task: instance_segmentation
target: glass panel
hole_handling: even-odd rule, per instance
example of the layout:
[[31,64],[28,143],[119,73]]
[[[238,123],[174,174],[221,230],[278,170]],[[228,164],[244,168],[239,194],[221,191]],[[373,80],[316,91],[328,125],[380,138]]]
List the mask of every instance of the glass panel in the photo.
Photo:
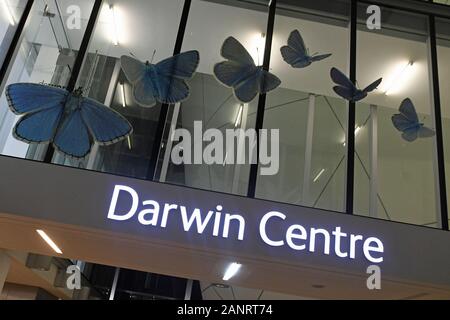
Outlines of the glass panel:
[[[359,11],[357,62],[357,77],[359,88],[364,88],[379,78],[383,78],[381,85],[365,99],[357,104],[355,171],[355,210],[357,214],[368,215],[378,218],[433,227],[437,227],[437,219],[433,138],[422,137],[427,129],[422,129],[418,123],[424,123],[427,128],[433,129],[431,96],[428,63],[428,20],[423,16],[382,8],[381,30],[369,30],[366,25],[366,16],[367,5],[360,4]],[[407,97],[411,100],[416,111],[405,101],[406,109],[410,111],[409,118],[398,115],[392,118],[396,114],[400,114],[399,107]],[[418,122],[414,122],[414,112],[418,113]]]
[[153,145],[161,107],[159,102],[152,107],[142,107],[134,100],[132,83],[126,77],[121,67],[120,56],[125,55],[135,58],[143,62],[148,61],[154,64],[164,59],[172,56],[184,1],[180,0],[157,0],[153,1],[141,0],[131,1],[122,0],[114,2],[113,8],[105,3],[102,9],[90,46],[86,61],[81,71],[77,86],[82,87],[84,95],[94,99],[120,113],[129,121],[133,128],[133,133],[129,138],[108,146],[94,145],[90,154],[86,159],[76,160],[65,157],[57,152],[54,157],[54,162],[74,166],[110,173],[144,179],[148,178]]
[[[258,102],[258,96],[247,104],[242,104],[242,113],[240,112],[241,104],[235,97],[232,90],[217,81],[213,74],[215,64],[225,60],[220,54],[222,45],[228,37],[233,36],[243,45],[257,63],[259,50],[264,47],[260,39],[261,35],[267,28],[267,1],[259,5],[247,5],[243,8],[236,5],[240,1],[230,1],[227,5],[214,3],[206,1],[194,0],[192,4],[183,45],[183,51],[197,49],[200,53],[200,65],[191,83],[191,98],[182,104],[178,121],[178,128],[187,129],[193,137],[195,122],[202,123],[203,132],[209,129],[218,129],[225,138],[227,129],[243,128],[241,129],[255,128],[255,114]],[[227,152],[224,142],[222,161],[208,166],[203,160],[201,164],[176,165],[171,163],[168,168],[166,181],[193,187],[244,195],[247,193],[250,164],[247,156],[246,165],[225,164],[225,158],[228,164],[232,155]],[[209,143],[201,142],[201,137],[197,136],[192,144],[191,155],[197,154],[194,148],[200,144],[205,148]],[[239,144],[235,138],[235,151]],[[248,144],[245,149],[250,150]],[[163,166],[163,178],[165,170]]]
[[450,92],[449,88],[450,78],[450,20],[436,19],[437,42],[438,64],[438,68],[440,84],[441,101],[444,142],[444,147],[446,167],[447,197],[447,201],[450,201],[450,149],[449,145],[450,137]]
[[11,41],[17,29],[17,27],[27,2],[26,0],[0,0],[0,66],[1,66],[11,43]]
[[[332,89],[330,70],[333,66],[346,71],[348,67],[349,37],[348,27],[349,7],[348,2],[342,1],[330,7],[329,2],[319,1],[298,1],[295,6],[288,6],[282,0],[276,14],[274,38],[271,57],[271,72],[278,76],[282,82],[279,88],[267,94],[264,129],[280,129],[280,148],[279,171],[274,175],[263,175],[259,172],[257,187],[257,196],[261,198],[339,211],[344,210],[345,175],[346,159],[345,139],[347,111],[347,104],[345,100],[337,97]],[[330,57],[302,68],[289,60],[284,61],[280,48],[287,45],[289,36],[294,30],[298,30],[305,43],[310,55],[332,53]]]
[[[73,1],[50,1],[47,5],[46,1],[35,1],[24,31],[23,39],[14,61],[6,84],[27,82],[38,83],[44,82],[50,84],[65,86],[70,77],[71,70],[84,33],[93,4],[93,0]],[[9,110],[4,90],[0,99],[0,149],[4,155],[14,156],[23,158],[42,159],[45,149],[45,145],[29,145],[14,138],[12,134],[13,128],[20,117],[15,115]],[[67,13],[68,7],[75,4],[80,9],[81,15],[78,20],[79,24],[74,28],[69,27],[68,22],[70,17]]]

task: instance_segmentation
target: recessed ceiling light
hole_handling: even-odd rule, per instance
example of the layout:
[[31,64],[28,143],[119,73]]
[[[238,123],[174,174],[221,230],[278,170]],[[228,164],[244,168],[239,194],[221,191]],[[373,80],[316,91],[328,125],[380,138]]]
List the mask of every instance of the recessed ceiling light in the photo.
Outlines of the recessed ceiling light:
[[62,254],[62,252],[61,250],[53,241],[43,230],[36,230],[37,232],[44,240],[56,253],[61,254]]
[[223,280],[226,281],[227,281],[234,277],[238,272],[242,266],[241,264],[234,262],[229,265],[224,275]]

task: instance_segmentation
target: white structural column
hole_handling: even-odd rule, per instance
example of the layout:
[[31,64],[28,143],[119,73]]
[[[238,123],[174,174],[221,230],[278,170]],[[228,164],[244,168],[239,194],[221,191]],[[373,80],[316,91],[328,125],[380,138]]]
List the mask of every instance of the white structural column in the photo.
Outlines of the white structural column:
[[304,168],[303,177],[304,175],[303,183],[302,198],[301,203],[304,205],[308,205],[310,194],[309,195],[311,179],[312,161],[312,154],[314,131],[314,126],[315,108],[316,96],[313,94],[309,94],[309,103],[307,121],[307,126],[305,146],[305,151]]
[[370,193],[369,208],[370,217],[377,218],[378,216],[378,152],[378,124],[377,105],[370,105],[370,127],[369,140],[370,148],[369,152],[370,164]]
[[2,292],[7,276],[9,271],[10,265],[10,258],[6,253],[5,251],[1,250],[0,251],[0,293]]

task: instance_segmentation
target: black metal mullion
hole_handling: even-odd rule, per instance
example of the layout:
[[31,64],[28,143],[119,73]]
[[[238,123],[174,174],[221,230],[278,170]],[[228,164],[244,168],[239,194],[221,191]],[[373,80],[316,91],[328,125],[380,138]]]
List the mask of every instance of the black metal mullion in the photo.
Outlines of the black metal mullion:
[[[349,102],[349,104],[347,134],[347,168],[346,191],[346,205],[345,212],[348,214],[353,214],[354,202],[354,185],[355,153],[355,137],[356,115],[356,102]],[[350,21],[350,62],[349,77],[352,82],[356,84],[356,76],[357,34],[357,0],[351,0]]]
[[5,78],[7,77],[8,69],[12,63],[13,58],[25,27],[28,19],[30,15],[31,10],[35,0],[28,0],[25,7],[18,24],[6,55],[4,60],[0,69],[0,86],[3,85]]
[[[251,164],[250,175],[249,179],[247,197],[254,198],[256,194],[256,187],[258,175],[259,163],[260,136],[260,132],[263,127],[264,123],[264,119],[266,103],[267,94],[261,94],[259,98],[256,118],[255,129],[257,133],[257,137],[256,158],[257,160],[255,164]],[[264,70],[269,71],[273,37],[277,2],[276,0],[270,0],[269,7],[266,37],[263,65]]]
[[445,166],[445,156],[444,149],[442,119],[441,110],[440,87],[438,68],[438,61],[436,35],[436,24],[434,16],[430,15],[428,18],[429,22],[430,52],[432,80],[434,105],[435,122],[437,155],[438,174],[440,209],[442,229],[449,230],[448,215],[447,192]]
[[[161,149],[161,145],[164,133],[167,118],[169,109],[169,104],[162,104],[157,127],[154,139],[148,173],[147,176],[147,180],[154,181],[156,173],[158,161]],[[181,53],[182,46],[186,28],[191,5],[191,0],[185,0],[181,18],[179,26],[175,45],[173,53],[175,55]]]
[[[96,24],[102,8],[103,0],[95,0],[93,8],[84,34],[81,45],[77,54],[77,55],[68,84],[66,88],[71,93],[75,88],[85,60],[87,55],[90,43],[94,33]],[[50,143],[45,155],[43,162],[47,163],[51,163],[55,152],[54,148]]]

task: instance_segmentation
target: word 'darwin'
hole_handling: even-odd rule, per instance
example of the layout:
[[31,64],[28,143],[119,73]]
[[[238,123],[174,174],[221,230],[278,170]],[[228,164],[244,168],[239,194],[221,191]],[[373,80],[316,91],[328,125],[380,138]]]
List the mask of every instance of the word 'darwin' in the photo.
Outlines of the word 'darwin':
[[379,263],[383,262],[384,245],[380,239],[373,237],[366,237],[362,235],[345,233],[341,227],[337,226],[331,231],[324,228],[312,227],[308,228],[298,224],[286,225],[287,215],[277,211],[264,212],[258,222],[259,235],[252,234],[246,235],[247,223],[245,215],[228,213],[224,212],[224,207],[220,204],[212,209],[203,209],[189,206],[178,203],[161,203],[153,199],[142,200],[135,190],[127,186],[115,185],[108,213],[108,219],[116,221],[128,221],[133,219],[142,225],[154,228],[181,227],[184,232],[195,233],[200,235],[242,241],[246,241],[248,237],[258,237],[267,245],[273,247],[287,247],[295,251],[307,251],[311,253],[321,253],[327,255],[334,255],[339,258],[357,259],[363,255],[367,260],[373,263]]

